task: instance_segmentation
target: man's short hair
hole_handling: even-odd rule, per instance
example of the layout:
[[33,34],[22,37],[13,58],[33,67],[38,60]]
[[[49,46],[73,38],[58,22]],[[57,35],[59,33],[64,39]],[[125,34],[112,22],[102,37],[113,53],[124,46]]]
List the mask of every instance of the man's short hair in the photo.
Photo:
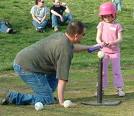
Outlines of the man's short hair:
[[70,22],[68,25],[66,30],[67,34],[71,35],[78,34],[82,34],[84,31],[85,25],[80,21],[72,21],[74,22]]

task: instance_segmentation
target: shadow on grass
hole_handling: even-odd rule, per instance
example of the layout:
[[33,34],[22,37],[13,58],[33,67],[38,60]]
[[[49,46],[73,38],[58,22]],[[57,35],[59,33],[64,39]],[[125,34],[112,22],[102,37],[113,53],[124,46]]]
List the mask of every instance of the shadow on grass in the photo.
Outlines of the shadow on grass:
[[[125,93],[127,94],[123,97],[121,97],[114,95],[104,95],[103,97],[104,101],[105,99],[108,100],[119,100],[123,102],[124,101],[126,101],[134,99],[134,92],[129,92],[131,93]],[[77,102],[81,102],[92,101],[96,101],[97,99],[97,97],[95,96],[92,96],[88,97],[83,97],[77,98],[73,98],[72,101]]]

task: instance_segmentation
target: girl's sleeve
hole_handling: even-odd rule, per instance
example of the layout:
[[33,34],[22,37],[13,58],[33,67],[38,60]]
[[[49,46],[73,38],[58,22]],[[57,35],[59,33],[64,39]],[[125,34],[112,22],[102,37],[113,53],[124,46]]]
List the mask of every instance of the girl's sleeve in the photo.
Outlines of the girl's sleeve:
[[123,28],[121,24],[118,24],[118,32],[124,31],[123,30]]
[[97,29],[101,29],[101,31],[103,26],[101,25],[103,25],[101,21],[97,26]]

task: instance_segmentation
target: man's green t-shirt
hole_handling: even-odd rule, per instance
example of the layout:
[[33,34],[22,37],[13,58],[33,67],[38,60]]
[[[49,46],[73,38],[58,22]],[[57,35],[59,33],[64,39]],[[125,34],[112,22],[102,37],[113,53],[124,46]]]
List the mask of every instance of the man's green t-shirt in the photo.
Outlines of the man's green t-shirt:
[[24,70],[33,72],[48,73],[55,73],[56,71],[56,75],[58,79],[68,80],[70,65],[71,65],[71,61],[73,57],[73,45],[67,38],[64,33],[58,32],[43,39],[30,46],[25,48],[19,52],[16,56],[15,61],[15,63],[21,65]]

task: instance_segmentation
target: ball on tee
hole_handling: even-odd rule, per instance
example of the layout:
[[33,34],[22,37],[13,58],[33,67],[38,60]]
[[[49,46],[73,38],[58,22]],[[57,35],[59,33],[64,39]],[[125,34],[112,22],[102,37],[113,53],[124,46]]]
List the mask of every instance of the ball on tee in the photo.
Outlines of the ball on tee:
[[100,58],[103,58],[104,56],[104,52],[103,51],[99,51],[97,55],[99,59]]
[[64,107],[67,108],[71,106],[72,104],[71,100],[65,100],[64,103]]
[[37,104],[36,102],[34,106],[37,111],[42,110],[44,107],[42,103],[41,102],[37,102]]

